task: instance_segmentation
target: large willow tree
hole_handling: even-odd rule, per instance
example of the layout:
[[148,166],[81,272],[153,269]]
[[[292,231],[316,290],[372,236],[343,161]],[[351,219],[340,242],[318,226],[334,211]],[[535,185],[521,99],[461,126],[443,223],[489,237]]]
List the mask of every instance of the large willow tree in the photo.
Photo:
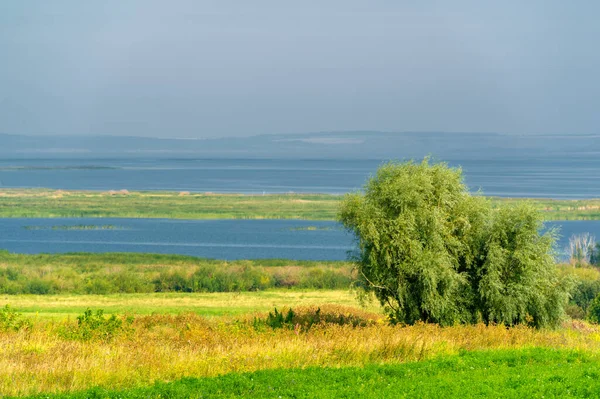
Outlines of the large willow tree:
[[558,279],[552,254],[553,234],[540,235],[541,222],[538,213],[527,205],[494,209],[482,196],[472,196],[463,182],[462,171],[443,164],[430,164],[426,158],[422,163],[387,163],[367,182],[364,193],[347,194],[341,206],[340,220],[357,238],[356,264],[363,287],[374,294],[385,307],[392,322],[410,324],[420,321],[439,323],[443,325],[478,322],[512,324],[527,323],[538,327],[555,325],[560,321],[567,298],[567,287]]

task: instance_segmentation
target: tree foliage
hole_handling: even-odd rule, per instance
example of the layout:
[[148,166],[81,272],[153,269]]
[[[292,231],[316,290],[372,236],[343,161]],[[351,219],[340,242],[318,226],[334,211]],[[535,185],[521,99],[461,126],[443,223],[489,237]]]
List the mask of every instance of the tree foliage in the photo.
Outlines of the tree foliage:
[[590,259],[590,264],[594,265],[595,266],[600,266],[600,242],[597,242],[594,247],[591,254]]
[[358,247],[355,259],[364,288],[373,293],[386,308],[392,322],[413,324],[418,321],[433,322],[443,324],[485,322],[511,325],[525,322],[537,326],[555,325],[561,318],[567,297],[567,287],[558,279],[552,254],[553,234],[540,235],[541,222],[538,213],[528,205],[509,206],[494,211],[486,198],[471,195],[463,181],[462,171],[442,163],[432,164],[426,159],[421,163],[390,163],[383,165],[367,183],[364,192],[347,195],[342,203],[339,220],[356,236]]

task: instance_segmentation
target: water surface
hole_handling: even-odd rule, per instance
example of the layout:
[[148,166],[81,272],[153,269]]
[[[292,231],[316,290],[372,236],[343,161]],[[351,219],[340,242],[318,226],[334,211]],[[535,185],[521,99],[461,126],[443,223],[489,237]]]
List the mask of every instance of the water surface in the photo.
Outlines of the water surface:
[[[228,193],[283,193],[287,192],[340,194],[360,189],[368,178],[384,160],[280,160],[258,159],[41,159],[0,159],[0,187],[13,188],[37,187],[80,190],[157,190]],[[486,159],[483,153],[481,159],[448,159],[450,165],[463,167],[466,181],[472,191],[482,190],[485,195],[515,197],[560,198],[595,198],[600,196],[600,157],[585,155],[572,158],[542,157],[515,157],[508,159]]]
[[[79,218],[57,219],[0,218],[0,248],[19,253],[112,252],[139,252],[189,255],[208,258],[227,259],[253,259],[280,258],[302,260],[345,260],[354,243],[353,238],[334,221],[256,220],[189,220],[145,219],[101,219]],[[564,250],[571,235],[588,232],[600,239],[600,221],[564,221],[548,223],[548,227],[561,226],[561,237],[556,249]],[[89,226],[99,226],[95,230]]]

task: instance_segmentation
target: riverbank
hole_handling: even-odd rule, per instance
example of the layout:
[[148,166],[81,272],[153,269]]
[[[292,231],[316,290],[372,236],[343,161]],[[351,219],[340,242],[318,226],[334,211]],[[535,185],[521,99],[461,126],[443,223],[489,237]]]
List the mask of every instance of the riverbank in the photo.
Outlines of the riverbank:
[[[200,219],[290,219],[313,220],[335,220],[341,196],[328,194],[277,194],[259,195],[145,191],[141,192],[117,191],[73,191],[38,189],[2,189],[0,193],[0,217],[7,218],[17,217],[38,218],[133,218]],[[600,199],[570,200],[511,198],[498,198],[494,197],[490,199],[496,205],[524,201],[528,201],[539,210],[546,221],[575,220],[600,220]]]

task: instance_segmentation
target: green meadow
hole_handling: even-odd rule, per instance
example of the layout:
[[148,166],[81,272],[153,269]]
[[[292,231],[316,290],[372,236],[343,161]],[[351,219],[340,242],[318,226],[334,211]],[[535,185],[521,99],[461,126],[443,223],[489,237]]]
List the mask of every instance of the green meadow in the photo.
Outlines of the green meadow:
[[[25,296],[11,297],[14,306],[0,308],[0,392],[4,397],[109,398],[270,397],[301,398],[366,397],[468,397],[594,397],[600,387],[600,331],[597,325],[579,321],[567,321],[557,329],[537,329],[525,326],[511,327],[478,324],[443,327],[419,322],[413,326],[389,325],[379,308],[362,309],[355,304],[340,305],[354,298],[343,292],[310,292],[302,294],[292,291],[269,296],[253,293],[230,298],[228,305],[241,312],[200,316],[202,305],[222,300],[216,294],[154,297],[131,296],[90,298],[48,297],[43,301]],[[81,309],[82,305],[105,306],[119,301],[123,307],[110,315],[97,309]],[[43,313],[54,303],[61,309],[61,315]],[[27,308],[38,300],[42,313],[32,313],[35,306]],[[173,308],[154,306],[169,301]],[[279,304],[279,312],[271,307]],[[284,303],[293,304],[292,310]]]
[[[579,281],[579,292],[570,306],[576,310],[557,329],[536,329],[528,326],[460,325],[444,327],[420,322],[412,326],[390,325],[380,304],[368,298],[360,302],[351,287],[354,280],[352,264],[345,262],[321,262],[278,260],[245,260],[229,262],[175,255],[109,253],[96,255],[87,253],[26,255],[1,251],[0,256],[0,288],[15,290],[0,294],[0,396],[5,397],[98,398],[280,397],[284,398],[383,397],[400,398],[469,397],[594,397],[600,374],[600,327],[579,319],[600,281],[600,273],[596,268],[559,265],[560,274]],[[203,272],[223,286],[198,286]],[[109,292],[89,293],[90,287],[101,287]],[[273,286],[261,287],[246,285],[262,281]],[[29,292],[40,287],[50,287],[48,292]],[[324,279],[328,272],[337,279]],[[283,280],[289,285],[276,285]]]
[[233,373],[213,378],[187,378],[171,382],[158,382],[151,386],[122,390],[114,390],[98,388],[66,394],[32,396],[36,398],[76,399],[93,398],[114,398],[131,399],[176,397],[195,398],[207,397],[218,398],[260,397],[265,398],[478,398],[553,398],[596,397],[600,389],[600,363],[597,355],[592,355],[577,351],[544,349],[537,348],[521,350],[503,350],[468,352],[421,362],[401,364],[369,365],[363,367],[319,368],[266,370],[250,373]]
[[[120,191],[116,192],[74,191],[39,189],[2,189],[0,193],[0,217],[57,218],[61,217],[116,218],[163,218],[186,219],[292,219],[315,220],[335,220],[342,196],[323,194],[279,194],[259,195],[161,192],[136,192]],[[530,199],[511,199],[489,198],[495,204],[523,201],[529,201],[541,212],[545,220],[600,220],[600,199],[574,200]]]

